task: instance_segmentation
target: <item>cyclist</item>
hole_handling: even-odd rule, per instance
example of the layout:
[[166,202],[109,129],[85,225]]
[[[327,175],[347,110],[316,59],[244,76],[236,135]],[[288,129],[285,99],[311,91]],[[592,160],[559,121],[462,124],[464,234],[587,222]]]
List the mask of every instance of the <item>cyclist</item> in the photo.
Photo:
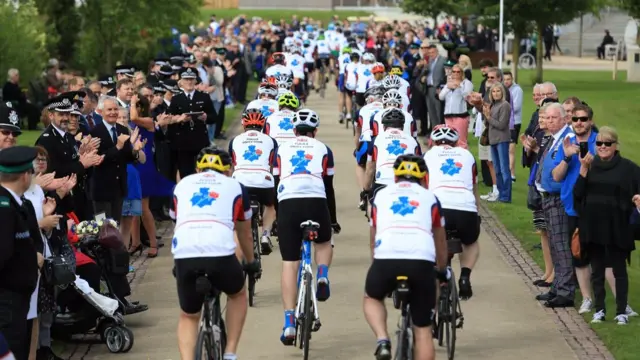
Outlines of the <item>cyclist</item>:
[[314,242],[315,258],[317,266],[317,301],[326,301],[330,295],[328,275],[328,267],[332,260],[333,252],[331,244],[332,230],[336,233],[341,232],[336,217],[335,193],[333,185],[334,165],[333,154],[330,148],[315,138],[320,117],[313,111],[308,109],[302,109],[294,116],[293,121],[296,138],[281,145],[278,150],[277,165],[273,173],[281,178],[277,190],[279,206],[278,213],[278,230],[280,250],[283,262],[282,273],[282,295],[285,319],[281,340],[285,345],[292,345],[296,336],[295,311],[297,288],[296,279],[299,267],[301,243],[303,235],[300,224],[307,220],[312,220],[320,224],[317,238]]
[[316,47],[315,41],[309,40],[311,39],[307,39],[303,41],[302,54],[304,58],[305,62],[304,69],[305,67],[305,74],[307,83],[305,85],[309,86],[308,82],[312,79],[315,79],[315,75],[314,73],[315,69]]
[[275,100],[278,94],[278,88],[276,85],[266,82],[260,84],[258,91],[258,99],[251,101],[247,106],[245,110],[254,109],[259,109],[262,113],[267,118],[272,114],[278,109],[278,104],[276,100]]
[[[316,70],[316,76],[315,81],[316,85],[316,89],[319,90],[320,85],[320,81],[324,81],[328,82],[328,77],[330,72],[332,68],[330,65],[330,58],[331,54],[330,41],[326,39],[324,31],[320,31],[316,43],[317,49]],[[320,79],[320,71],[322,68],[324,64],[325,70],[325,79]]]
[[406,94],[406,95],[410,100],[411,96],[410,90],[411,88],[410,83],[402,77],[403,73],[403,68],[397,65],[396,65],[391,67],[389,74],[397,76],[399,79],[400,87],[399,85],[399,90],[402,94]]
[[200,274],[206,274],[214,287],[227,295],[226,325],[227,329],[227,340],[224,359],[236,359],[235,355],[247,312],[247,301],[244,287],[245,277],[242,266],[235,255],[234,228],[240,246],[249,264],[247,271],[256,271],[260,266],[254,260],[250,220],[252,215],[249,194],[243,185],[231,177],[231,158],[227,152],[213,147],[209,147],[201,150],[196,159],[196,173],[185,177],[174,188],[174,208],[171,213],[176,221],[174,237],[172,243],[172,251],[175,261],[175,273],[179,302],[181,310],[177,331],[180,354],[182,359],[193,359],[196,344],[201,310],[205,296],[196,292],[196,280]]
[[397,90],[401,97],[402,101],[401,106],[402,104],[402,109],[408,112],[410,111],[410,101],[407,95],[407,90],[403,90],[402,78],[396,75],[389,75],[383,79],[382,84],[388,89],[393,89]]
[[275,200],[275,184],[272,169],[275,164],[275,159],[277,147],[277,141],[266,134],[262,133],[266,120],[260,109],[248,109],[242,116],[242,122],[245,132],[232,139],[229,143],[229,152],[232,158],[234,168],[233,177],[245,186],[250,196],[255,198],[261,205],[265,207],[262,226],[263,232],[260,242],[262,255],[269,255],[272,251],[272,244],[269,236],[276,214],[274,206]]
[[383,64],[378,62],[374,65],[372,69],[373,79],[368,82],[367,85],[367,89],[372,86],[376,85],[380,85],[385,76],[385,68]]
[[344,81],[344,85],[346,93],[345,96],[347,100],[347,107],[345,108],[346,114],[346,121],[352,121],[352,97],[355,93],[358,81],[358,69],[360,65],[360,54],[353,52],[350,55],[350,62],[346,65],[345,70]]
[[302,50],[296,46],[292,46],[290,51],[291,55],[290,55],[287,63],[291,70],[293,74],[293,91],[299,99],[304,102],[305,96],[305,87],[304,83],[305,79],[305,72],[304,67],[305,61],[301,54],[302,54]]
[[351,63],[351,48],[345,47],[342,52],[338,60],[339,64],[339,73],[337,86],[339,91],[339,97],[338,104],[340,117],[339,119],[340,123],[344,123],[344,110],[345,108],[350,110],[352,106],[350,92],[345,87],[345,73],[347,65]]
[[278,100],[279,110],[277,111],[268,118],[265,127],[264,132],[275,139],[279,146],[281,145],[286,141],[290,140],[296,137],[294,130],[293,119],[300,104],[298,98],[291,92],[289,91],[279,95]]
[[[417,128],[414,118],[406,110],[402,109],[402,96],[397,90],[393,89],[386,91],[382,98],[382,102],[385,109],[394,108],[401,110],[404,115],[405,123],[403,129],[407,134],[417,138]],[[378,112],[373,117],[371,124],[372,136],[377,136],[380,128],[382,127],[382,112]]]
[[371,53],[365,53],[362,57],[362,62],[357,64],[356,72],[357,76],[356,89],[355,88],[356,94],[355,99],[359,109],[365,105],[365,97],[364,95],[367,89],[367,85],[374,79],[373,72],[373,68],[375,64],[375,56]]
[[375,354],[377,360],[391,360],[391,346],[387,329],[387,313],[384,303],[385,296],[396,289],[396,277],[407,276],[409,284],[410,292],[408,299],[413,329],[414,360],[435,359],[435,351],[432,339],[432,316],[436,298],[436,278],[446,280],[447,248],[445,229],[445,222],[438,199],[432,192],[424,187],[426,168],[424,160],[417,155],[400,155],[392,165],[394,181],[378,193],[372,204],[370,241],[373,245],[373,260],[366,277],[363,308],[365,316],[377,339],[377,346]]
[[276,84],[278,88],[278,96],[285,92],[289,91],[290,93],[293,89],[293,79],[292,75],[282,74],[275,77],[276,81]]
[[456,146],[459,137],[457,131],[445,125],[438,125],[432,130],[431,137],[433,146],[424,156],[428,169],[434,169],[428,174],[427,183],[428,187],[441,201],[443,213],[447,220],[446,230],[455,230],[463,245],[463,251],[460,255],[461,271],[459,281],[459,298],[468,300],[472,295],[470,276],[479,256],[479,245],[477,241],[480,233],[480,219],[476,205],[480,203],[476,181],[477,173],[476,163],[474,157],[468,150]]
[[383,132],[372,141],[367,151],[367,161],[364,179],[364,188],[370,195],[370,199],[374,198],[378,190],[393,182],[393,171],[392,167],[395,160],[398,156],[405,154],[421,154],[421,149],[417,141],[403,130],[405,123],[405,114],[399,109],[391,108],[382,112],[382,117]]
[[268,77],[278,77],[282,75],[288,75],[293,77],[292,70],[287,66],[285,54],[280,52],[276,52],[271,56],[272,64],[270,67],[266,69],[265,74]]

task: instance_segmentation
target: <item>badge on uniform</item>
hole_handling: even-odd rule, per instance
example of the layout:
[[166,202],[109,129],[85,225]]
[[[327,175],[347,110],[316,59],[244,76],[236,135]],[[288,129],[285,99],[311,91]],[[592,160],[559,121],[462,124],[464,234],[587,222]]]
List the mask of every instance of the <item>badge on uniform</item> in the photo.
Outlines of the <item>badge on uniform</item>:
[[14,125],[14,126],[18,126],[17,125],[19,121],[19,118],[16,112],[17,111],[12,110],[10,113],[9,118],[10,123]]

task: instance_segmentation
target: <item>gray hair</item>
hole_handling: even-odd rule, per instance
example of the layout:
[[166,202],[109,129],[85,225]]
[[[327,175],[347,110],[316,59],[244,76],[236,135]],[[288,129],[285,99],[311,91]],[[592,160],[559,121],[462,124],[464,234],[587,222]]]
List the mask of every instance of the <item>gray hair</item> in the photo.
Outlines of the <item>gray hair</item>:
[[116,98],[112,96],[105,95],[101,95],[98,101],[97,109],[99,110],[103,110],[106,102],[108,101],[112,101],[113,102],[117,105],[120,106],[120,105]]
[[[496,73],[497,77],[498,77],[500,82],[503,80],[503,74],[502,70],[497,67],[492,67],[487,70],[487,74],[490,73]],[[498,80],[497,78],[496,80]]]
[[536,83],[533,87],[533,91],[539,90],[542,85],[541,83]]
[[566,113],[563,106],[559,103],[555,102],[553,103],[544,104],[549,106],[546,106],[546,111],[553,110],[551,109],[556,109],[559,111],[560,115],[561,118],[564,119],[566,115]]
[[545,82],[540,86],[549,87],[551,88],[553,93],[557,93],[557,89],[554,83],[550,82]]
[[14,76],[19,75],[19,70],[14,68],[10,68],[12,69],[9,69],[7,74],[8,76],[8,80],[9,80]]

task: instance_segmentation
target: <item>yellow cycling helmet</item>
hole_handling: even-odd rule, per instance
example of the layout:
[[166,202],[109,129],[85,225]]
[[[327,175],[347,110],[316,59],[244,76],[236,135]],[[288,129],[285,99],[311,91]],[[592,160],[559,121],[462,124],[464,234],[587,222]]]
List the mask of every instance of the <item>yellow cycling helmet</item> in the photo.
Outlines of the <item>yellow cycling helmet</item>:
[[196,162],[196,168],[201,170],[208,169],[214,170],[220,172],[225,172],[231,168],[232,161],[230,155],[226,151],[222,150],[215,147],[206,147],[201,150],[197,157]]
[[412,178],[421,179],[425,177],[427,173],[427,167],[425,162],[423,158],[417,155],[412,154],[408,154],[399,156],[396,160],[393,167],[395,176],[400,177]]
[[298,109],[300,105],[299,99],[291,92],[287,92],[280,95],[277,100],[280,108],[286,107],[291,109],[294,110]]
[[403,73],[402,68],[398,66],[393,66],[390,71],[389,74],[392,75],[396,75],[401,76]]

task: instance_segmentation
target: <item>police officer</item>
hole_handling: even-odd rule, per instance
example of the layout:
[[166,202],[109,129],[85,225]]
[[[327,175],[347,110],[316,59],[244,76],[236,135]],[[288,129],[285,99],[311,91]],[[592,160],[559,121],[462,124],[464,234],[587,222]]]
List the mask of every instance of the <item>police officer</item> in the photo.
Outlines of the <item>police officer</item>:
[[[118,65],[120,66],[116,66],[115,71],[116,77],[115,75],[116,81],[116,82],[122,79],[127,78],[133,80],[135,72],[137,71],[135,67],[131,65]],[[107,95],[116,97],[116,90],[114,86],[107,94]]]
[[107,75],[99,78],[98,82],[101,84],[101,95],[105,95],[115,90],[116,83],[113,77],[109,75]]
[[10,105],[12,104],[8,102],[5,107],[5,104],[0,104],[0,150],[14,146],[16,144],[17,138],[22,132],[19,126],[19,116],[16,110]]
[[162,66],[166,65],[168,63],[169,59],[163,58],[156,58],[150,72],[149,73],[146,78],[146,82],[150,84],[153,84],[158,82],[162,79],[159,75],[159,71],[160,71]]
[[25,360],[29,357],[30,331],[27,319],[30,303],[30,298],[37,285],[39,267],[43,265],[44,259],[41,254],[37,252],[36,244],[34,240],[39,231],[33,205],[24,198],[23,194],[30,187],[33,169],[33,161],[38,154],[33,147],[15,146],[0,151],[0,331],[6,339],[12,352],[17,360]]
[[209,95],[195,89],[197,76],[197,72],[190,68],[185,68],[180,73],[180,85],[182,92],[173,97],[167,112],[171,115],[183,115],[172,117],[172,123],[168,125],[168,136],[170,143],[172,155],[172,179],[176,179],[175,175],[178,170],[181,178],[195,173],[194,160],[201,149],[209,145],[209,139],[206,127],[206,120],[214,116],[213,104]]
[[77,177],[77,185],[72,191],[74,210],[81,221],[92,219],[92,211],[86,196],[86,169],[100,163],[101,157],[94,153],[79,154],[75,138],[67,131],[71,112],[73,111],[71,98],[76,94],[66,93],[49,100],[44,105],[49,111],[50,124],[38,138],[36,144],[45,148],[49,155],[48,172],[55,172],[56,178],[65,177],[75,173]]

